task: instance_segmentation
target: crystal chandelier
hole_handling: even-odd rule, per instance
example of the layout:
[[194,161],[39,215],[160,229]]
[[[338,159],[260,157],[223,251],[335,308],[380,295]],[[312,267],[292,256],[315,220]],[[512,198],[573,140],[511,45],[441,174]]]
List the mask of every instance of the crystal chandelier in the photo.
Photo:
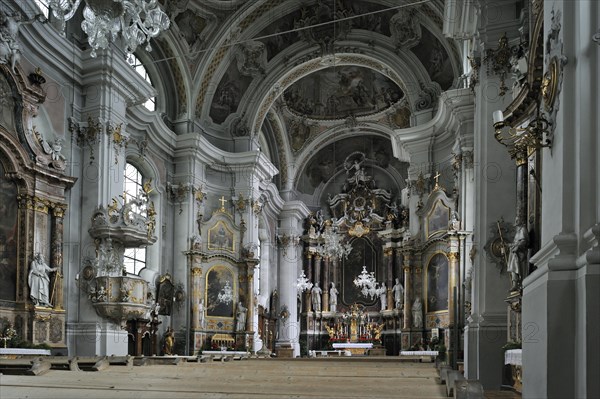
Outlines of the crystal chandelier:
[[313,283],[310,282],[306,277],[304,271],[302,271],[300,276],[297,280],[297,287],[298,291],[303,292],[305,292],[309,290],[313,287]]
[[353,281],[354,285],[361,290],[361,294],[366,297],[373,299],[378,293],[377,282],[374,275],[374,272],[367,272],[366,267],[364,265],[361,274],[356,277]]
[[233,299],[233,292],[231,287],[228,280],[227,282],[226,280],[224,288],[223,287],[218,295],[217,300],[220,303],[228,304],[232,303]]
[[352,251],[352,246],[348,243],[344,244],[341,238],[329,222],[326,225],[324,232],[320,236],[324,242],[318,245],[316,249],[317,253],[324,257],[337,258],[341,258],[346,259]]
[[[146,43],[146,51],[151,51],[149,40],[155,37],[161,32],[169,28],[170,24],[169,18],[160,8],[157,0],[85,0],[85,7],[83,11],[84,20],[81,25],[82,29],[88,36],[88,41],[92,49],[90,56],[95,58],[97,49],[106,49],[110,42],[114,42],[120,32],[124,41],[127,54],[133,53],[139,45]],[[52,10],[53,16],[59,20],[64,31],[65,22],[72,18],[80,5],[81,0],[49,0],[49,6]]]

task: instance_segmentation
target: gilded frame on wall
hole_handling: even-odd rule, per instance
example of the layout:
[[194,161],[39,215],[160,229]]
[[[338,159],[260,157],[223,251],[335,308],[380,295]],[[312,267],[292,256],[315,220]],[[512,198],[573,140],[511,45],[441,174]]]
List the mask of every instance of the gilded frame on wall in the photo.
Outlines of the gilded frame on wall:
[[[237,301],[239,296],[235,273],[233,269],[223,264],[218,264],[210,268],[206,274],[205,285],[205,298],[206,314],[207,318],[232,320],[234,316],[234,306]],[[229,283],[229,286],[232,291],[232,298],[231,303],[227,304],[218,301],[219,294],[225,289],[226,283]]]
[[451,215],[450,207],[446,206],[442,200],[438,199],[426,217],[426,221],[425,226],[427,239],[441,232],[447,232],[450,220],[450,213]]
[[234,234],[232,230],[230,230],[223,220],[219,220],[214,226],[208,229],[208,250],[225,250],[233,253],[235,250]]
[[[435,251],[429,258],[426,264],[424,280],[425,313],[448,313],[449,287],[448,289],[449,281],[449,261],[445,251]],[[431,278],[432,267],[436,268],[435,278]],[[440,305],[440,302],[446,301],[445,305]],[[432,288],[435,288],[435,293],[431,293]],[[433,264],[435,260],[436,265]]]

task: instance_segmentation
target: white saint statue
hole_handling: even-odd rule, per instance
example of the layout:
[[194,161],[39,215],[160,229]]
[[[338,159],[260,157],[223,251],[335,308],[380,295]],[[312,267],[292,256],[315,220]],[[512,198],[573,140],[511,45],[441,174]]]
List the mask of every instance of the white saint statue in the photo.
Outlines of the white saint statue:
[[331,282],[331,287],[329,291],[330,312],[335,312],[337,311],[338,293],[339,293],[336,287],[334,282]]
[[399,278],[394,279],[396,283],[391,290],[395,293],[394,294],[395,305],[397,309],[401,308],[403,303],[404,289],[401,283],[400,282]]
[[236,319],[237,317],[236,327],[236,331],[240,332],[241,331],[245,331],[246,318],[247,312],[247,308],[244,307],[241,301],[238,303]]
[[511,287],[510,291],[515,291],[521,289],[521,281],[526,261],[528,242],[528,233],[524,224],[520,222],[520,218],[517,216],[515,220],[515,227],[516,229],[514,239],[510,246],[510,253],[508,259],[507,270],[510,274],[511,282]]
[[318,282],[317,284],[316,282],[311,291],[311,299],[312,303],[313,311],[318,312],[316,311],[321,311],[321,299],[322,289],[320,288]]
[[377,294],[379,295],[381,306],[381,311],[383,311],[387,309],[387,290],[384,282],[381,282],[381,287],[377,289]]
[[201,299],[198,307],[199,317],[199,327],[202,329],[206,328],[205,327],[205,314],[204,299]]
[[413,328],[422,328],[423,326],[423,322],[422,303],[420,297],[416,297],[414,302],[412,308]]
[[39,252],[31,263],[28,280],[30,291],[30,297],[35,305],[50,307],[49,290],[50,281],[47,273],[56,271],[58,268],[50,268],[45,262],[42,254]]

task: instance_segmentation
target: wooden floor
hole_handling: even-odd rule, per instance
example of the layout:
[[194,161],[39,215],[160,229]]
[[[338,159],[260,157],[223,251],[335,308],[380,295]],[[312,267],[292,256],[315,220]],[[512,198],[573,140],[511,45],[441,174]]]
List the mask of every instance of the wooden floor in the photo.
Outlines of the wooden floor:
[[437,374],[433,363],[402,363],[385,359],[328,359],[259,359],[223,362],[192,363],[164,366],[111,366],[104,370],[96,372],[52,370],[40,376],[24,376],[0,375],[0,398],[75,398],[79,399],[120,398],[212,398],[345,398],[445,398],[445,386],[436,383]]

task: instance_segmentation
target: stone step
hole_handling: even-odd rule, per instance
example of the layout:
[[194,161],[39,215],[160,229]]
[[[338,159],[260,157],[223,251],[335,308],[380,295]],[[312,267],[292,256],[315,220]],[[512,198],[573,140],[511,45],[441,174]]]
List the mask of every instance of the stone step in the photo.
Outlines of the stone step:
[[32,376],[44,374],[51,368],[51,363],[43,358],[36,358],[32,359],[0,359],[0,374],[15,375],[27,375]]

